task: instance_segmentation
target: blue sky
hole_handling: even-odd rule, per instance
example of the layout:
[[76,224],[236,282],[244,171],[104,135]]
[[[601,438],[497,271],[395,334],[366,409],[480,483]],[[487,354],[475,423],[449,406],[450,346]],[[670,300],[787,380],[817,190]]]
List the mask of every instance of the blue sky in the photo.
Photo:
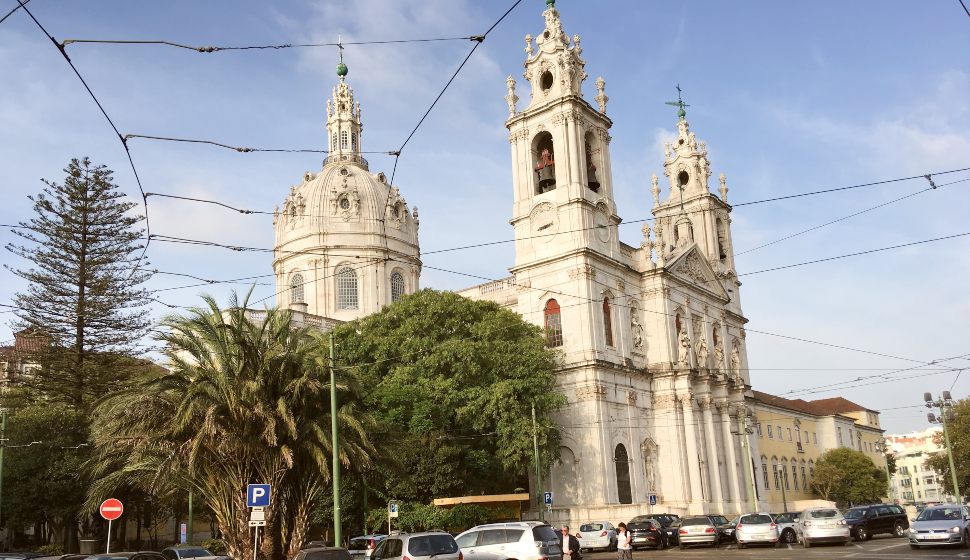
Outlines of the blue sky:
[[[727,174],[731,203],[970,167],[970,20],[955,1],[670,2],[558,0],[565,30],[581,36],[589,76],[583,91],[592,100],[594,78],[604,76],[613,126],[611,150],[618,210],[626,222],[650,217],[649,175],[662,172],[662,142],[675,133],[674,85],[683,86],[691,129],[708,144],[714,175]],[[754,388],[785,396],[820,398],[841,395],[883,412],[883,425],[894,432],[925,427],[920,393],[949,389],[962,398],[970,391],[970,373],[939,372],[940,366],[864,380],[839,390],[787,393],[920,365],[906,361],[750,332],[756,330],[925,361],[970,354],[970,236],[886,252],[742,277],[742,306],[749,320],[748,350]],[[202,53],[167,46],[72,45],[67,51],[123,133],[210,139],[234,145],[273,148],[325,148],[324,104],[335,82],[336,49],[331,47]],[[395,180],[409,204],[420,207],[422,251],[509,239],[512,187],[505,118],[505,75],[516,76],[523,97],[524,34],[541,32],[543,1],[524,0],[483,43],[402,154]],[[161,39],[193,45],[248,45],[443,37],[481,35],[513,2],[439,0],[130,2],[34,0],[27,6],[57,39]],[[138,195],[122,147],[62,57],[21,11],[0,25],[0,224],[30,219],[29,195],[41,190],[40,178],[60,180],[68,159],[85,155],[112,168],[124,192]],[[321,154],[241,154],[213,147],[131,140],[130,147],[146,191],[219,200],[242,208],[271,211],[305,172],[319,170]],[[417,44],[346,47],[349,80],[364,110],[364,150],[396,150],[471,47],[468,40]],[[939,188],[737,258],[739,273],[970,231],[970,180]],[[737,208],[733,214],[734,246],[738,252],[927,188],[925,179]],[[217,207],[152,197],[148,208],[152,233],[268,248],[274,239],[269,216],[235,214]],[[222,279],[272,273],[268,255],[152,242],[148,258],[158,270]],[[511,243],[424,256],[424,264],[485,278],[504,278],[513,259]],[[187,279],[159,274],[149,284],[163,301],[192,306],[203,290],[226,302],[231,285],[179,289]],[[454,290],[478,283],[475,278],[425,269],[423,286]],[[3,269],[0,303],[24,286]],[[641,224],[621,226],[621,240],[638,246]],[[370,169],[391,174],[392,158],[373,154]],[[933,178],[939,184],[970,178],[964,171]],[[1,253],[3,265],[24,266],[11,253]],[[970,367],[970,359],[954,359],[941,367]],[[258,285],[256,297],[272,296],[272,285]],[[13,338],[8,324],[2,325],[0,341]],[[16,2],[1,0],[3,14]],[[4,244],[14,237],[3,227]]]

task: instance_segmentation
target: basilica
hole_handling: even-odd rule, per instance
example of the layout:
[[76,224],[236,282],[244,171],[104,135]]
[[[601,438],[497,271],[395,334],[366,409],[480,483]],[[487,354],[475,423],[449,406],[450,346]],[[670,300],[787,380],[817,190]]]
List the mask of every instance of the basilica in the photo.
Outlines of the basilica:
[[[506,78],[515,254],[509,277],[458,292],[467,298],[497,302],[543,328],[549,345],[561,355],[558,388],[569,400],[557,418],[563,435],[558,461],[532,482],[533,497],[551,490],[554,504],[545,519],[567,522],[601,519],[625,520],[648,511],[681,513],[734,512],[781,506],[776,491],[799,486],[798,466],[801,459],[801,498],[810,499],[803,444],[810,449],[809,431],[797,427],[818,421],[814,445],[828,441],[829,427],[848,430],[848,445],[855,446],[852,429],[872,440],[881,433],[876,414],[846,401],[830,411],[751,390],[743,316],[731,234],[731,211],[725,174],[718,175],[714,193],[706,145],[694,135],[681,102],[675,140],[663,148],[661,177],[651,177],[653,226],[643,225],[639,247],[618,240],[619,213],[614,200],[606,81],[594,79],[596,95],[587,101],[581,89],[588,77],[578,35],[567,35],[554,0],[547,0],[540,33],[527,36],[523,89],[512,75]],[[372,173],[361,154],[362,116],[342,63],[338,67],[339,81],[326,105],[329,154],[320,173],[306,173],[301,184],[293,186],[276,214],[274,267],[280,304],[310,318],[352,321],[419,289],[421,267],[417,212],[383,173]],[[759,450],[766,442],[761,424],[766,422],[772,457]]]

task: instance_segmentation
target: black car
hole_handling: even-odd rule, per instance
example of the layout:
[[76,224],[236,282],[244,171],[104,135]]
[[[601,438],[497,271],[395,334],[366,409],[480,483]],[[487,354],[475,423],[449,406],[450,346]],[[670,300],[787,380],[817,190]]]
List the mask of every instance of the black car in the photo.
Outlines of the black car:
[[668,538],[666,533],[658,521],[647,516],[638,516],[631,520],[627,525],[627,529],[630,533],[631,537],[631,545],[634,550],[641,548],[647,548],[664,549],[668,547]]
[[719,534],[719,542],[732,541],[734,540],[734,534],[735,528],[725,516],[717,514],[710,514],[706,516],[711,520]]
[[649,514],[635,517],[631,522],[642,522],[645,520],[652,520],[659,525],[659,529],[663,534],[665,538],[663,545],[667,547],[678,544],[678,531],[680,518],[677,514],[663,513],[659,514]]
[[875,504],[877,505],[859,506],[851,508],[844,513],[845,520],[849,526],[851,535],[858,541],[868,540],[873,534],[884,533],[891,534],[897,537],[904,537],[909,526],[909,521],[905,511],[899,506],[895,505]]

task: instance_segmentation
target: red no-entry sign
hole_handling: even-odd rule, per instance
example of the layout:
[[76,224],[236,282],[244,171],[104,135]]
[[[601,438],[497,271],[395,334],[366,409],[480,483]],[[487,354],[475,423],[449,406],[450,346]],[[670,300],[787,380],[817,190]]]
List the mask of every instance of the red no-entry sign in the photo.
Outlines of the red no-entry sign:
[[99,510],[101,515],[104,519],[109,521],[117,519],[123,514],[123,504],[118,499],[110,498],[101,503]]

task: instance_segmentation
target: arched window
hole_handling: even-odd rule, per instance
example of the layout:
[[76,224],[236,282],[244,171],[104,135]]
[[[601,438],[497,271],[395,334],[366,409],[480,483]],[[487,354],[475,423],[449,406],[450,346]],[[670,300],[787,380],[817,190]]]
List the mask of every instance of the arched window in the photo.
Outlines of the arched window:
[[544,318],[547,346],[556,347],[563,345],[563,335],[561,321],[560,307],[558,303],[555,299],[549,299],[545,305],[544,312]]
[[293,303],[305,303],[304,282],[302,275],[298,273],[292,276],[290,282],[290,301]]
[[403,275],[400,272],[394,271],[391,276],[391,302],[398,302],[405,293],[405,283]]
[[600,183],[598,179],[597,168],[593,161],[593,133],[587,132],[585,139],[585,162],[587,181],[587,187],[594,192],[598,192],[600,185]]
[[793,485],[795,490],[799,490],[798,470],[797,465],[795,460],[793,458],[791,468]]
[[345,130],[340,132],[340,139],[341,149],[347,149],[348,147],[348,132]]
[[358,149],[358,136],[356,132],[351,133],[351,146],[353,151],[356,152]]
[[331,144],[331,148],[330,146],[331,151],[336,150],[338,145],[338,137],[337,132],[333,132],[332,135]]
[[779,468],[777,463],[777,459],[774,457],[772,457],[772,471],[774,482],[775,490],[781,490],[781,484],[779,472]]
[[767,491],[770,489],[769,482],[767,460],[767,458],[763,456],[761,459],[762,463],[761,462],[763,481],[764,487]]
[[720,261],[724,262],[727,257],[727,242],[726,231],[724,225],[724,223],[721,218],[716,218],[716,230],[719,258]]
[[336,280],[337,309],[342,310],[354,310],[358,309],[358,284],[356,272],[352,268],[346,267],[337,271]]
[[629,464],[628,454],[623,444],[618,444],[615,449],[615,455],[614,459],[616,471],[616,477],[619,504],[628,504],[632,503],[632,493],[630,481]]
[[806,471],[806,465],[803,459],[800,464],[801,477],[803,490],[808,491],[809,489]]
[[556,189],[555,154],[552,135],[546,131],[542,131],[533,139],[533,152],[535,187],[536,194],[540,194]]
[[611,313],[609,298],[604,298],[603,303],[603,311],[604,327],[605,339],[607,346],[614,346],[612,326]]

